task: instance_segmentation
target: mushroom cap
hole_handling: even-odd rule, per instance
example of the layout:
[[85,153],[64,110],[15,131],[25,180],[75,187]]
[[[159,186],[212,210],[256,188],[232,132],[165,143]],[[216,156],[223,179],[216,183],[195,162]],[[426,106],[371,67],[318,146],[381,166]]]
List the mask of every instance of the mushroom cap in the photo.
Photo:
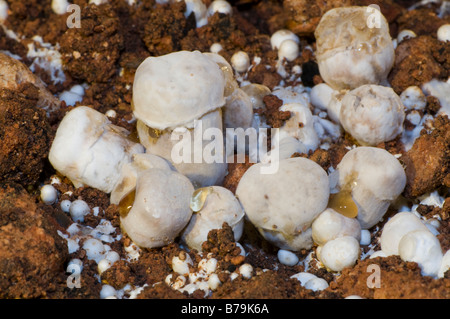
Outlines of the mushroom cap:
[[323,245],[327,242],[331,240],[335,239],[339,237],[349,236],[353,237],[359,241],[361,238],[361,227],[359,222],[354,218],[350,218],[343,215],[337,212],[331,208],[328,208],[320,214],[314,221],[312,224],[312,236],[315,243],[319,245]]
[[400,134],[403,130],[403,124],[405,117],[404,107],[400,98],[391,88],[378,85],[364,85],[346,93],[342,100],[339,118],[344,129],[348,132],[361,144],[374,146],[382,142],[386,142],[392,140]]
[[148,248],[160,247],[171,243],[179,234],[187,224],[191,218],[192,212],[190,208],[190,201],[194,188],[191,182],[183,175],[175,171],[165,169],[151,168],[140,173],[137,181],[134,204],[126,216],[121,216],[121,227],[138,246]]
[[327,206],[329,197],[329,184],[328,177],[323,168],[311,160],[299,157],[280,160],[277,172],[270,174],[262,174],[260,169],[264,164],[260,163],[252,165],[245,173],[240,180],[235,193],[243,206],[246,214],[249,219],[266,239],[270,241],[280,248],[290,250],[297,251],[304,248],[309,249],[312,245],[311,231],[310,227],[313,221]]
[[195,210],[188,225],[181,235],[182,240],[191,248],[201,251],[203,242],[207,240],[207,237],[210,230],[222,228],[223,223],[226,222],[233,230],[235,240],[238,241],[242,235],[244,219],[244,211],[239,201],[231,191],[221,186],[211,186],[196,190],[191,201],[191,209]]
[[105,115],[87,106],[79,106],[67,113],[59,125],[49,153],[49,160],[54,168],[73,182],[76,188],[86,185],[103,191],[107,193],[111,192],[118,180],[121,169],[124,164],[130,162],[133,154],[144,152],[144,146],[129,140],[126,136],[129,132],[120,127],[113,125]]
[[157,57],[149,57],[140,64],[136,71],[133,87],[133,95],[134,115],[148,126],[157,129],[162,130],[179,126],[184,126],[192,122],[211,110],[217,109],[225,104],[224,96],[225,78],[218,64],[206,55],[198,51],[179,51]]
[[[373,12],[372,8],[361,6],[332,8],[323,15],[315,31],[317,50],[316,54],[320,73],[325,82],[335,89],[352,89],[364,84],[376,84],[386,79],[389,72],[393,66],[395,54],[387,20],[379,11]],[[372,27],[369,22],[374,14],[379,25]]]

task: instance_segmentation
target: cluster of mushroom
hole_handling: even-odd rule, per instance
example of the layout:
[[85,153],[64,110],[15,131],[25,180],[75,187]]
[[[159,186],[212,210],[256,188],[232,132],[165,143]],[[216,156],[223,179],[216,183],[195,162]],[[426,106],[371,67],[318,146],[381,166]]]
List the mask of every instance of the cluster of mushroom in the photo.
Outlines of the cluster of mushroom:
[[[72,181],[75,187],[90,186],[110,194],[110,203],[118,205],[121,217],[121,227],[138,246],[149,248],[166,245],[179,236],[192,248],[201,249],[201,243],[205,241],[209,230],[220,228],[225,221],[233,228],[237,241],[242,234],[244,211],[232,192],[220,186],[227,171],[224,149],[214,149],[220,157],[218,161],[206,162],[202,158],[198,161],[195,152],[202,154],[205,147],[204,133],[209,127],[221,131],[224,124],[232,127],[244,125],[251,126],[253,118],[253,104],[250,96],[238,87],[231,67],[225,59],[217,54],[182,51],[158,57],[150,57],[137,68],[133,89],[133,111],[136,118],[139,143],[131,140],[128,131],[111,123],[107,116],[87,106],[78,106],[66,114],[59,126],[49,154],[49,159],[54,168]],[[183,135],[184,161],[176,161],[173,152],[177,144],[174,138],[178,134]],[[199,133],[200,147],[196,144]]]

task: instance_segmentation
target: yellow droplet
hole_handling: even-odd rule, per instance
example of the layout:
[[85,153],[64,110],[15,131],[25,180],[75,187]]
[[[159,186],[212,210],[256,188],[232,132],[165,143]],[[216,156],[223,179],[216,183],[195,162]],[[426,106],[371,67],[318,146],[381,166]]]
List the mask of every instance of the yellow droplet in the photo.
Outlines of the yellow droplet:
[[135,189],[131,190],[126,196],[121,199],[118,206],[119,208],[119,213],[122,218],[126,217],[133,206],[135,199]]
[[355,218],[358,214],[358,210],[357,206],[353,200],[350,189],[345,189],[335,194],[331,194],[329,200],[328,207],[333,209],[337,212],[347,217],[351,218]]
[[206,201],[207,196],[212,192],[212,187],[203,187],[205,188],[200,188],[194,191],[193,195],[192,195],[190,203],[190,207],[193,212],[199,212],[203,207]]

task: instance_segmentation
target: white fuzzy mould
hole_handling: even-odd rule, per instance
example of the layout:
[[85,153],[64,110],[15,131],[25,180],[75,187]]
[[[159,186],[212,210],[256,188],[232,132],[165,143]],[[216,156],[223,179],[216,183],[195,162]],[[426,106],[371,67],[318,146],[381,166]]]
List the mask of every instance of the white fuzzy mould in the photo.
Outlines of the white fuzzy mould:
[[390,141],[402,133],[405,116],[404,107],[399,96],[390,88],[378,85],[363,85],[345,94],[343,98],[339,118],[343,128],[355,138],[360,144],[374,146],[381,142]]
[[213,16],[216,12],[228,15],[231,15],[233,11],[232,7],[228,1],[222,0],[215,0],[213,1],[212,1],[207,10],[207,16],[209,17]]
[[125,216],[121,216],[121,225],[123,230],[138,246],[148,248],[160,247],[171,243],[188,223],[192,214],[189,205],[194,188],[188,178],[181,174],[175,171],[152,168],[139,174],[136,187],[135,195],[135,199],[131,209]]
[[67,11],[67,7],[68,7],[70,3],[66,0],[52,0],[51,7],[54,12],[55,13],[59,15],[65,14]]
[[400,94],[400,98],[402,102],[406,109],[411,110],[424,110],[427,102],[426,101],[426,96],[425,96],[420,88],[416,86],[411,86],[406,89]]
[[400,257],[405,261],[416,262],[420,266],[422,275],[427,276],[436,277],[438,274],[443,256],[439,240],[431,232],[423,230],[416,230],[408,233],[400,239],[398,248]]
[[236,72],[242,73],[247,71],[250,66],[250,59],[247,53],[243,51],[239,51],[235,53],[234,53],[231,58],[231,64],[233,68]]
[[355,264],[359,257],[361,252],[360,250],[359,241],[353,237],[349,236],[345,236],[334,239],[325,243],[320,251],[320,260],[326,267],[332,271],[338,272],[342,270],[347,267],[351,267]]
[[100,240],[93,238],[88,238],[88,239],[84,241],[82,248],[86,251],[86,255],[89,260],[93,260],[97,262],[98,264],[103,258],[103,256],[105,252],[105,248],[103,244]]
[[84,94],[84,90],[83,86],[79,85],[74,85],[71,89],[67,91],[63,91],[59,96],[60,101],[65,101],[66,105],[72,106],[76,104],[77,102],[81,102],[83,99]]
[[8,17],[8,3],[4,0],[0,0],[0,22],[1,22],[5,21]]
[[306,289],[314,291],[320,291],[325,289],[329,287],[327,281],[322,278],[316,277],[318,278],[313,278],[306,282],[304,286]]
[[210,47],[210,52],[216,54],[218,54],[221,50],[222,52],[223,48],[221,44],[219,43],[213,43]]
[[314,221],[311,226],[312,230],[312,237],[315,243],[323,246],[327,242],[334,239],[341,237],[350,236],[355,238],[358,242],[361,238],[361,227],[358,221],[354,218],[349,218],[337,212],[331,208],[328,208],[320,214]]
[[131,161],[131,156],[136,153],[143,153],[144,149],[141,145],[133,142],[127,138],[128,131],[112,124],[105,115],[85,106],[80,106],[68,112],[60,123],[49,153],[49,159],[54,168],[72,181],[75,187],[90,186],[110,194],[118,180],[119,174],[123,165]]
[[211,274],[208,279],[208,284],[210,289],[214,291],[215,290],[220,286],[221,282],[218,275],[216,274]]
[[271,46],[273,50],[277,50],[280,49],[282,43],[287,40],[291,40],[298,44],[300,42],[299,38],[296,34],[289,30],[285,29],[280,29],[272,34],[271,39],[270,37]]
[[329,105],[331,101],[332,96],[335,91],[335,90],[325,83],[321,83],[316,85],[311,89],[310,94],[310,101],[313,106],[318,108],[322,110],[327,110]]
[[289,40],[284,40],[281,44],[278,50],[278,58],[280,61],[284,59],[285,59],[290,62],[296,59],[299,55],[299,45],[296,41],[287,39]]
[[281,249],[279,251],[278,249],[277,257],[280,262],[281,263],[288,266],[292,266],[296,265],[299,261],[299,260],[298,256],[294,253],[290,251]]
[[133,154],[131,162],[124,164],[121,170],[120,175],[118,182],[115,186],[111,193],[110,198],[110,203],[112,204],[119,205],[120,201],[124,197],[134,189],[135,189],[137,180],[139,173],[151,168],[157,168],[165,170],[171,170],[172,168],[169,162],[161,157],[147,153],[140,153],[138,154]]
[[71,201],[69,200],[62,200],[60,204],[60,206],[63,212],[68,213],[70,212]]
[[437,114],[444,114],[450,117],[450,83],[448,82],[441,81],[434,79],[422,85],[422,89],[426,95],[430,95],[434,96],[438,98],[441,105],[441,107]]
[[249,279],[252,277],[253,272],[253,268],[250,264],[246,263],[245,263],[239,267],[239,272],[244,278]]
[[191,199],[191,208],[194,212],[187,227],[183,231],[180,238],[191,248],[202,252],[202,244],[207,238],[209,231],[222,228],[223,223],[226,222],[233,230],[235,242],[242,237],[244,222],[244,211],[240,203],[231,191],[221,186],[211,186],[209,187],[197,189],[194,193]]
[[58,198],[58,193],[56,189],[56,188],[49,184],[48,184],[41,187],[40,192],[40,196],[42,201],[46,204],[50,205],[56,202]]
[[382,233],[380,239],[381,248],[383,252],[387,255],[399,255],[399,244],[403,236],[404,236],[410,232],[418,230],[428,231],[428,229],[419,217],[409,212],[399,212],[387,221],[383,228]]
[[185,253],[184,253],[182,258],[179,257],[181,256],[174,256],[172,259],[172,267],[173,271],[181,275],[186,275],[190,273],[189,266],[193,266],[193,262],[189,254]]
[[[186,10],[184,14],[186,18],[190,16],[192,12],[193,13],[194,13],[196,21],[196,27],[199,28],[207,24],[208,20],[207,19],[207,8],[205,4],[204,4],[202,0],[183,0],[186,4]],[[180,1],[182,0],[178,0],[176,1]]]
[[225,80],[223,73],[215,61],[198,51],[180,51],[157,57],[149,57],[141,63],[136,71],[133,87],[133,94],[134,116],[148,126],[154,129],[163,130],[181,126],[192,125],[192,122],[207,113],[221,107],[225,104],[224,94]]
[[438,277],[441,278],[443,278],[445,274],[450,268],[450,250],[448,250],[444,255],[442,259],[440,268],[438,273]]
[[260,169],[262,164],[258,163],[251,166],[243,175],[237,187],[236,195],[242,204],[248,218],[265,238],[282,249],[294,251],[312,248],[311,223],[327,207],[329,196],[329,183],[327,173],[317,163],[305,158],[291,158],[280,160],[277,172],[270,174],[262,174]]
[[84,201],[82,200],[76,200],[71,203],[71,204],[69,208],[69,212],[74,222],[83,222],[86,215],[90,213],[90,209],[88,204]]
[[385,80],[394,63],[394,50],[392,40],[389,33],[389,26],[384,16],[378,11],[380,26],[370,28],[368,23],[373,10],[367,7],[352,6],[332,9],[326,12],[322,17],[315,31],[317,50],[316,55],[321,76],[330,86],[336,89],[353,89],[365,84],[378,84]]
[[407,30],[405,29],[398,33],[397,38],[397,42],[400,43],[407,38],[413,38],[417,37],[416,33],[411,30]]
[[310,150],[315,151],[319,145],[319,138],[316,131],[314,127],[314,121],[313,116],[309,107],[302,103],[288,103],[284,104],[280,107],[280,111],[287,111],[291,112],[291,116],[279,130],[280,140],[288,136],[293,137],[301,141],[308,151]]
[[343,190],[351,190],[351,196],[358,209],[358,213],[357,218],[361,225],[362,229],[369,229],[381,220],[390,205],[402,192],[406,184],[406,175],[403,168],[398,159],[387,151],[383,149],[372,147],[357,147],[346,153],[342,159],[333,175],[338,175],[338,189]]
[[437,31],[437,37],[439,41],[446,42],[450,41],[450,24],[445,24],[441,26],[440,26],[438,30]]

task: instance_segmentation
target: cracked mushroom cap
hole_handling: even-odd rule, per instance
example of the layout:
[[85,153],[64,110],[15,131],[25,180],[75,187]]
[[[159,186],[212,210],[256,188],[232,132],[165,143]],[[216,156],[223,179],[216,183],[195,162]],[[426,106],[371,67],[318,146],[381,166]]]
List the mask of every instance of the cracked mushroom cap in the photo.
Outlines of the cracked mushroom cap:
[[180,51],[157,57],[149,57],[140,64],[136,72],[133,87],[133,111],[135,116],[149,127],[160,130],[188,125],[203,115],[224,105],[225,101],[224,96],[225,78],[220,68],[215,61],[198,51]]
[[327,207],[329,196],[329,183],[327,174],[322,167],[311,160],[299,157],[280,160],[277,172],[272,174],[262,174],[260,169],[263,163],[255,164],[248,169],[242,177],[237,187],[236,194],[243,206],[248,218],[265,238],[280,248],[295,251],[312,248],[312,236],[311,225],[314,219]]

